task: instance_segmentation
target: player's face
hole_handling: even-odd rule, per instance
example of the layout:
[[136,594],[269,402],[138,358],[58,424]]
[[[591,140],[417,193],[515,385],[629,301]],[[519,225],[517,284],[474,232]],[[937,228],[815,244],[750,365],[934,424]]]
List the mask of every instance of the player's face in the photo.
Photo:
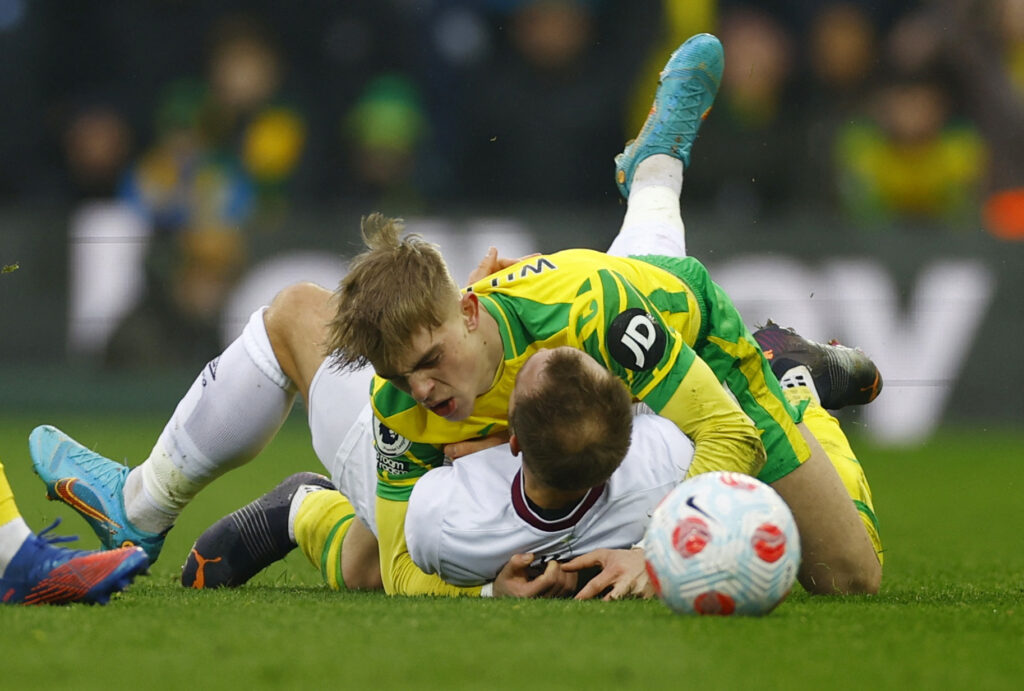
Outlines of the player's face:
[[476,397],[490,386],[491,380],[483,375],[484,359],[479,351],[480,346],[475,336],[476,320],[463,307],[435,329],[423,328],[415,333],[407,351],[397,364],[395,372],[377,372],[432,412],[451,421],[463,420],[472,413]]

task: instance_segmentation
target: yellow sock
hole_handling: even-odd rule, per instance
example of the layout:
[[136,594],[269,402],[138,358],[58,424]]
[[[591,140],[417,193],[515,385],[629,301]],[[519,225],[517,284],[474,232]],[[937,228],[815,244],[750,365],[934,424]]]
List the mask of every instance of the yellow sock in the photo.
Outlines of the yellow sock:
[[0,465],[0,578],[6,573],[7,567],[23,545],[32,533],[20,514],[14,500],[13,491],[5,475],[2,462]]
[[807,405],[804,411],[803,421],[821,445],[838,474],[855,505],[862,522],[873,544],[880,563],[884,563],[883,549],[877,520],[874,510],[871,490],[864,471],[840,425],[839,421],[820,405],[807,388],[797,387],[784,389],[784,393],[791,404],[797,406],[807,400]]
[[20,513],[15,503],[13,493],[3,469],[3,464],[0,462],[0,525],[4,525],[15,519],[20,517]]
[[312,565],[320,570],[322,576],[331,589],[338,590],[345,588],[341,566],[342,544],[355,516],[354,508],[351,502],[340,492],[329,490],[311,492],[302,501],[296,514],[293,528],[296,542]]

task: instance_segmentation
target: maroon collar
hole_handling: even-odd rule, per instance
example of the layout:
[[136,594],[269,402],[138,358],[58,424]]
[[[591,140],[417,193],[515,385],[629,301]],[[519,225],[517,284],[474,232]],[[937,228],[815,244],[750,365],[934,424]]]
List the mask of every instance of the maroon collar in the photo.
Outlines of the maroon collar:
[[522,470],[520,469],[514,477],[511,486],[511,498],[513,507],[519,517],[531,526],[546,532],[557,532],[575,526],[596,502],[602,494],[606,483],[591,488],[571,511],[564,517],[554,520],[549,520],[540,516],[530,507],[526,497],[522,479]]

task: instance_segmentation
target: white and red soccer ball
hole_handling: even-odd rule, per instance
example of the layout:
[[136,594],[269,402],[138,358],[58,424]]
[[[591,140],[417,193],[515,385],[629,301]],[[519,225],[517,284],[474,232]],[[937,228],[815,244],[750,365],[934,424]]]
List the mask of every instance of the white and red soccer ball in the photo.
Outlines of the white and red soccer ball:
[[766,615],[785,599],[795,581],[801,558],[800,540],[792,513],[780,496],[769,486],[749,476],[728,472],[712,472],[699,475],[679,485],[661,502],[653,514],[644,542],[648,575],[658,595],[668,607],[678,613],[732,615]]

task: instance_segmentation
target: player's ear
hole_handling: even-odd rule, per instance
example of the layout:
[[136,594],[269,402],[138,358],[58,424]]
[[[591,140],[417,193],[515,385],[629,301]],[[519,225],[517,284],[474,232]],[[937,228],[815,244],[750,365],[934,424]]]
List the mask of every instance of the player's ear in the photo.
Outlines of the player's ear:
[[509,444],[511,451],[514,456],[519,456],[521,451],[518,439],[514,432],[510,430]]
[[460,299],[460,310],[467,327],[471,331],[476,329],[479,324],[480,316],[480,305],[478,296],[472,292],[466,292]]

